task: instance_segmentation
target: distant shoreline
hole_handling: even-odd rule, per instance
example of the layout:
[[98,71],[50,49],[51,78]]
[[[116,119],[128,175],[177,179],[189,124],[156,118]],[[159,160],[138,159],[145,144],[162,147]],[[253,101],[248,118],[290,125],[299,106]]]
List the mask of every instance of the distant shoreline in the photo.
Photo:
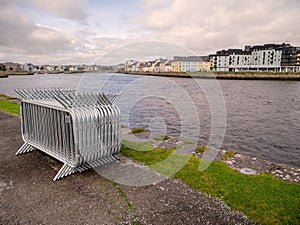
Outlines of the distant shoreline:
[[240,72],[242,73],[234,72],[197,72],[193,72],[189,73],[183,72],[158,72],[160,73],[154,72],[131,72],[119,71],[118,73],[130,74],[135,75],[141,75],[156,76],[169,77],[188,78],[211,79],[219,79],[242,80],[289,80],[300,81],[300,73],[289,73],[281,72],[283,73],[265,72]]
[[20,72],[8,71],[10,72],[5,72],[5,73],[0,75],[0,78],[6,78],[10,76],[19,76],[17,75],[21,76],[34,75],[34,72]]

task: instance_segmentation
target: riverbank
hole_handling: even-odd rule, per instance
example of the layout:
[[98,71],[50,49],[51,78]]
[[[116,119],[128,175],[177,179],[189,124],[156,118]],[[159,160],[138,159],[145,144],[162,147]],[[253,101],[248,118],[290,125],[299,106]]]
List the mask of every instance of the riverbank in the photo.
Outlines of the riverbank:
[[34,75],[34,72],[8,72],[10,71],[4,73],[8,76],[15,75],[23,76],[24,75]]
[[[1,173],[0,190],[5,200],[1,201],[1,205],[7,205],[4,215],[9,215],[14,212],[15,217],[0,217],[0,222],[17,221],[28,222],[29,217],[34,222],[44,223],[56,221],[52,216],[59,212],[63,217],[57,217],[63,222],[76,224],[87,216],[86,223],[102,223],[135,224],[146,224],[153,223],[176,224],[180,223],[189,224],[209,223],[214,224],[256,224],[243,214],[226,206],[223,201],[233,208],[244,212],[256,221],[266,224],[282,224],[287,223],[296,224],[300,219],[297,215],[299,208],[299,183],[299,175],[300,169],[258,159],[230,151],[219,151],[219,153],[207,170],[200,172],[198,166],[204,152],[209,151],[209,148],[199,145],[196,151],[184,168],[176,173],[173,177],[149,186],[137,187],[116,184],[91,171],[81,174],[76,174],[54,183],[51,180],[62,164],[39,151],[15,157],[14,153],[22,144],[20,129],[20,118],[0,112],[1,135],[0,148]],[[124,167],[156,169],[150,165],[161,161],[172,153],[175,148],[183,148],[193,142],[164,136],[159,139],[159,145],[155,145],[153,150],[144,152],[133,150],[128,148],[131,138],[145,139],[149,136],[149,132],[132,133],[128,128],[123,128],[121,132],[126,134],[126,140],[124,140],[119,162],[107,166],[105,171],[113,171],[118,176],[123,178],[126,174]],[[242,174],[244,172],[256,172],[254,176]],[[43,205],[43,200],[49,202],[49,208]],[[95,217],[97,210],[105,212]],[[141,144],[132,142],[132,146]],[[16,198],[12,193],[19,193]],[[287,182],[283,180],[288,180],[296,183]],[[208,194],[219,198],[209,197]],[[30,208],[36,208],[33,212]],[[185,185],[183,181],[191,186]],[[89,211],[84,211],[88,207]]]
[[[84,173],[78,173],[55,182],[51,180],[63,164],[38,150],[16,157],[15,153],[23,143],[20,130],[20,118],[0,111],[0,138],[0,203],[1,207],[0,224],[119,224],[257,224],[242,213],[231,209],[222,201],[201,192],[176,179],[167,179],[157,184],[139,187],[133,186],[120,185],[106,179],[92,170]],[[133,160],[131,165],[137,165]]]
[[210,72],[193,72],[189,73],[183,72],[158,72],[160,73],[152,72],[126,72],[122,71],[124,72],[118,72],[121,73],[137,75],[159,76],[168,77],[190,78],[207,79],[226,79],[235,80],[233,79],[240,80],[289,80],[300,81],[300,73],[295,73],[283,72],[279,73],[269,72]]

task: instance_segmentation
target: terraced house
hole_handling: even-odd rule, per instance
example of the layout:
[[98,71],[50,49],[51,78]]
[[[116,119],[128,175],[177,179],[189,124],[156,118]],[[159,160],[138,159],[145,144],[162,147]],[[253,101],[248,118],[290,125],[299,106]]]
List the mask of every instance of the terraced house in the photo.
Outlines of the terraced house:
[[205,71],[209,71],[210,69],[210,62],[208,61],[208,57],[202,56],[185,56],[187,57],[181,56],[174,56],[173,60],[171,62],[172,72],[192,72]]

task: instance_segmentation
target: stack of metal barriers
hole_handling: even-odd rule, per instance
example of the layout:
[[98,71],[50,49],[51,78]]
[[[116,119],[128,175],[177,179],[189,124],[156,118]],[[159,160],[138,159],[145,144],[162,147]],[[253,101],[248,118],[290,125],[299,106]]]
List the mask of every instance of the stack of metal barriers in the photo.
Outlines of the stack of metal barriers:
[[120,110],[114,103],[119,95],[111,93],[107,94],[101,93],[79,93],[75,90],[69,89],[31,89],[29,90],[15,90],[22,97],[21,108],[22,134],[24,142],[23,146],[17,151],[16,155],[32,151],[37,149],[46,153],[64,163],[64,164],[53,180],[56,180],[77,172],[82,172],[86,170],[106,164],[116,160],[115,154],[120,151],[121,143]]

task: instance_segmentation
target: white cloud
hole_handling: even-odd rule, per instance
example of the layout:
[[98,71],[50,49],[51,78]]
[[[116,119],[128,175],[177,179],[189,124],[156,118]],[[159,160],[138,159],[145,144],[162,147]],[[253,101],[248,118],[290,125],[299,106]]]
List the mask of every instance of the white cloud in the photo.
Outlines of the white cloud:
[[50,13],[58,17],[64,18],[72,20],[81,21],[85,20],[88,14],[84,11],[86,2],[85,0],[32,0],[33,4],[35,5],[41,10],[45,12]]
[[0,59],[2,61],[8,61],[8,60],[20,62],[35,60],[36,63],[46,63],[50,60],[55,60],[59,61],[62,55],[68,59],[68,55],[74,55],[75,48],[83,45],[84,40],[79,38],[81,36],[77,34],[73,36],[56,29],[37,24],[27,15],[25,15],[19,6],[19,1],[11,1],[11,4],[7,4],[2,5],[0,17],[0,28],[1,32],[0,39],[0,51],[3,52]]
[[[139,1],[137,10],[125,12],[126,16],[120,16],[118,10],[111,9],[103,12],[99,5],[92,1],[84,0],[32,0],[28,1],[16,0],[7,1],[0,0],[1,9],[0,20],[0,61],[16,61],[20,62],[29,61],[42,64],[49,63],[67,64],[72,63],[94,63],[100,56],[104,56],[111,61],[115,57],[134,57],[134,54],[142,54],[135,52],[134,48],[140,52],[144,51],[147,57],[153,53],[159,56],[177,54],[174,50],[179,48],[165,48],[161,51],[155,51],[154,47],[148,43],[144,46],[137,44],[128,44],[129,51],[125,49],[126,44],[136,41],[165,41],[189,49],[196,54],[209,54],[224,48],[242,47],[247,44],[279,43],[287,41],[296,46],[300,46],[300,32],[298,28],[300,1],[296,0],[274,0],[254,1],[226,0],[169,0],[163,1],[143,0]],[[109,7],[109,3],[102,3]]]
[[131,23],[139,29],[136,31],[148,31],[146,38],[169,41],[189,48],[192,50],[204,53],[211,53],[218,48],[241,47],[246,44],[259,44],[263,43],[276,42],[280,43],[287,40],[296,45],[300,45],[300,31],[298,28],[298,21],[300,21],[300,16],[299,12],[300,6],[300,2],[296,0],[282,0],[274,1],[270,0],[258,1],[222,0],[188,0],[178,0],[170,1],[168,5],[154,4],[152,0],[142,0],[140,3],[142,10],[139,15],[131,18]]

